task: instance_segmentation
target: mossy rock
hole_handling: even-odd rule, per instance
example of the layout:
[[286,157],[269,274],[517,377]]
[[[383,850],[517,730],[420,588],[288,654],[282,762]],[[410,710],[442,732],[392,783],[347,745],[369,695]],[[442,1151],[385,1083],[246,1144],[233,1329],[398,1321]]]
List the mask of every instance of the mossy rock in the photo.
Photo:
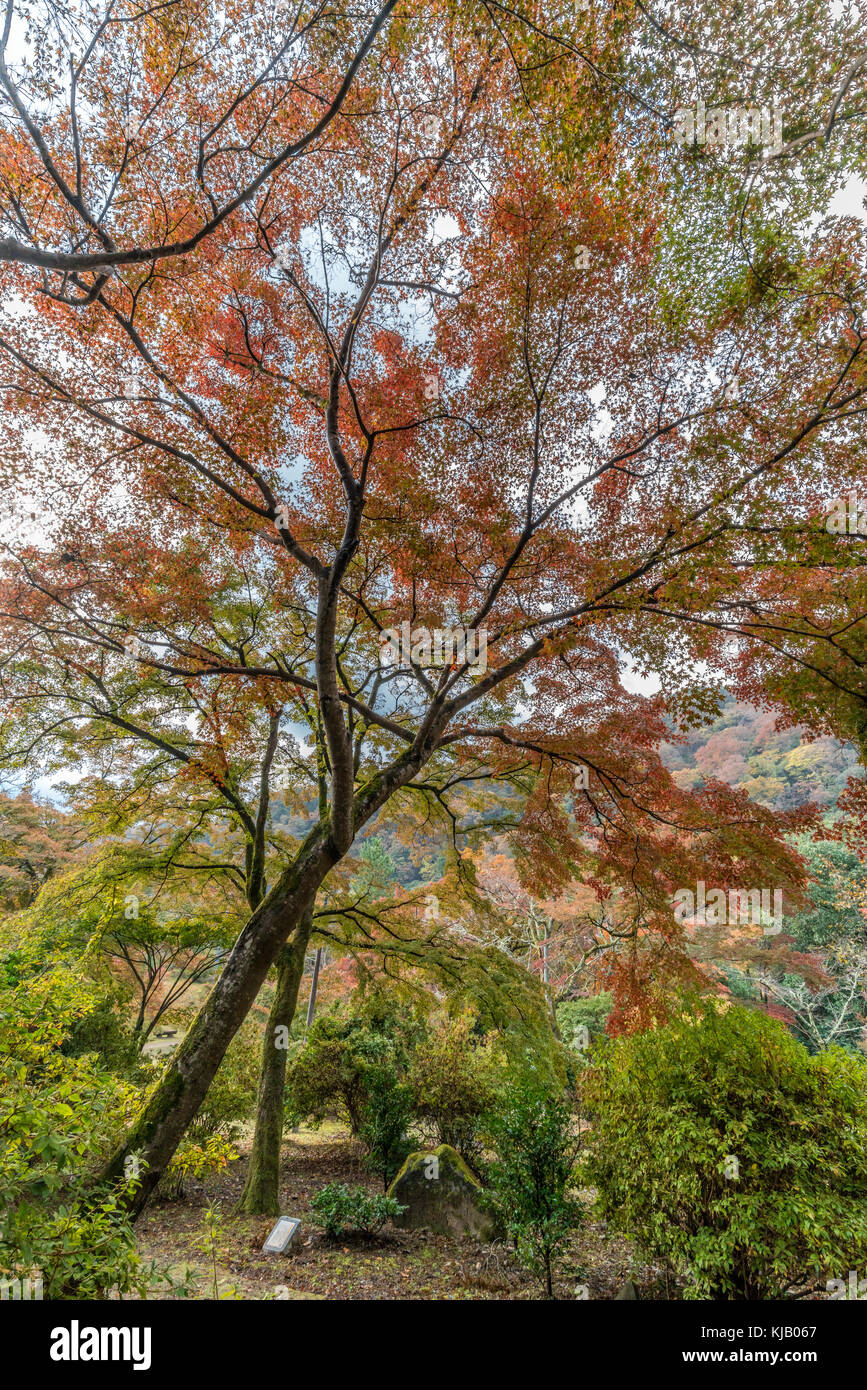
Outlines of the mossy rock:
[[393,1223],[406,1228],[426,1228],[436,1232],[456,1236],[468,1234],[482,1241],[492,1240],[495,1230],[495,1220],[482,1206],[482,1187],[455,1149],[445,1144],[430,1152],[419,1151],[409,1155],[387,1192],[407,1209]]

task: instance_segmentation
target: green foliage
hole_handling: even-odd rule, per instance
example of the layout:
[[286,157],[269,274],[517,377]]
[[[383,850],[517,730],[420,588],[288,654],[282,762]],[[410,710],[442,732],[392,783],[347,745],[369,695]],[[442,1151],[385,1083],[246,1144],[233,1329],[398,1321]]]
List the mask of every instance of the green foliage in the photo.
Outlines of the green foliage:
[[42,1279],[42,1292],[45,1299],[97,1300],[105,1298],[112,1288],[145,1297],[154,1273],[143,1265],[136,1249],[134,1232],[117,1194],[80,1193],[52,1207],[21,1202],[13,1215],[7,1213],[0,1234],[0,1266],[4,1278],[22,1277],[22,1270]]
[[396,873],[394,860],[383,844],[380,836],[371,836],[364,841],[358,854],[364,866],[360,878],[372,885],[383,886],[394,880]]
[[223,1215],[220,1209],[212,1206],[207,1209],[204,1215],[204,1228],[195,1241],[196,1248],[204,1254],[210,1266],[211,1297],[216,1301],[237,1300],[239,1296],[235,1288],[231,1287],[221,1291],[219,1287],[219,1260],[230,1257],[231,1247],[227,1237]]
[[569,1195],[577,1149],[572,1110],[560,1093],[553,1091],[537,1074],[525,1074],[512,1082],[486,1125],[496,1156],[486,1173],[490,1187],[489,1202],[502,1227],[515,1242],[517,1254],[525,1266],[544,1281],[547,1297],[552,1297],[555,1265],[580,1217],[580,1206]]
[[79,1056],[89,1052],[95,1054],[101,1066],[131,1080],[142,1080],[144,1073],[138,1041],[123,1014],[124,993],[117,989],[110,989],[97,999],[92,1009],[74,1021],[61,1049],[66,1056]]
[[405,1073],[411,1052],[422,1026],[410,1011],[376,991],[355,1011],[342,1010],[322,1016],[314,1022],[306,1038],[291,1060],[287,1070],[287,1114],[317,1123],[331,1113],[347,1121],[354,1136],[360,1135],[375,1078],[390,1073],[396,1077]]
[[746,1001],[758,1001],[761,997],[760,990],[757,984],[746,974],[740,969],[722,962],[716,965],[724,979],[726,987],[735,999]]
[[387,1185],[412,1147],[405,1136],[412,1119],[425,1125],[435,1143],[448,1143],[468,1161],[477,1162],[481,1147],[478,1133],[481,1116],[493,1106],[506,1059],[495,1040],[487,1040],[470,1013],[455,1019],[443,1016],[430,1027],[404,1006],[376,990],[355,1010],[337,1012],[319,1018],[290,1063],[287,1076],[286,1115],[315,1123],[334,1113],[349,1123],[352,1133],[369,1148],[368,1163]]
[[367,1096],[358,1136],[368,1149],[368,1166],[381,1177],[385,1189],[413,1147],[405,1135],[413,1115],[413,1094],[409,1085],[399,1079],[392,1069],[385,1067],[371,1069],[367,1079]]
[[596,1041],[604,1036],[606,1024],[613,1005],[612,995],[606,991],[593,996],[562,1001],[556,1005],[557,1024],[564,1044],[571,1049],[581,1052],[585,1050],[582,1044]]
[[362,1187],[350,1188],[343,1184],[328,1184],[315,1195],[310,1204],[311,1210],[324,1227],[326,1234],[334,1240],[352,1232],[371,1236],[377,1234],[387,1220],[398,1217],[405,1208],[395,1199],[379,1193],[371,1193]]
[[416,1115],[432,1130],[434,1144],[446,1144],[455,1149],[472,1165],[477,1164],[481,1149],[479,1130],[482,1116],[494,1107],[498,1086],[502,1084],[505,1060],[495,1040],[485,1040],[478,1032],[472,1015],[464,1014],[458,1018],[442,1017],[415,1049],[409,1071]]
[[816,841],[806,834],[795,838],[795,846],[806,862],[809,876],[807,904],[786,919],[783,949],[777,953],[765,948],[753,952],[746,966],[715,961],[734,997],[747,1001],[769,1003],[808,1051],[816,1053],[835,1045],[855,1053],[862,1044],[867,1006],[867,926],[863,917],[867,898],[867,870],[854,853],[835,841]]
[[810,905],[786,921],[786,932],[793,936],[799,949],[808,950],[826,948],[850,939],[867,946],[867,926],[858,908],[867,902],[867,868],[852,851],[832,841],[816,842],[804,836],[797,846],[806,859],[812,880],[809,891]]
[[218,950],[231,945],[238,926],[220,903],[217,911],[208,900],[178,892],[173,896],[171,909],[164,905],[164,894],[147,895],[154,885],[148,871],[153,868],[132,845],[126,849],[110,844],[99,855],[45,883],[34,903],[17,920],[18,931],[31,950],[56,963],[64,959],[111,991],[123,991],[134,1001],[133,1028],[140,1049],[164,1014],[176,1010],[190,990],[213,972]]
[[68,1054],[65,1047],[96,1006],[95,993],[66,967],[52,969],[19,955],[15,969],[2,975],[18,981],[0,986],[0,1269],[9,1277],[42,1277],[44,1298],[99,1298],[112,1288],[142,1293],[150,1280],[136,1253],[133,1232],[119,1201],[122,1192],[94,1188],[95,1171],[138,1104],[138,1092],[103,1067],[94,1052]]
[[823,1280],[864,1264],[867,1243],[867,1062],[834,1049],[811,1058],[778,1021],[736,1005],[685,1015],[665,1027],[617,1040],[596,1059],[597,1065],[585,1076],[584,1097],[592,1124],[584,1176],[597,1189],[599,1210],[611,1224],[636,1238],[651,1256],[669,1259],[688,1279],[687,1298],[765,1299],[783,1296],[795,1286]]

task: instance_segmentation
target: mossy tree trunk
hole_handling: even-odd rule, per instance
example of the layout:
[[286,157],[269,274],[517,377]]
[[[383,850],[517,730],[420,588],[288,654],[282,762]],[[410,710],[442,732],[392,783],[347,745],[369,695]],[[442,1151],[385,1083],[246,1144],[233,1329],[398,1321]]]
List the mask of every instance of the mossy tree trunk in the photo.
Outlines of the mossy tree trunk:
[[[135,1194],[127,1199],[127,1208],[136,1216],[144,1207],[206,1095],[227,1048],[253,1004],[283,945],[292,947],[303,937],[305,950],[309,933],[306,918],[326,877],[348,850],[345,827],[336,837],[330,817],[319,822],[308,834],[291,864],[285,868],[270,891],[245,924],[219,978],[185,1038],[166,1064],[164,1075],[145,1108],[99,1176],[102,1181],[123,1181],[127,1157],[138,1156],[143,1172]],[[350,783],[350,819],[359,829],[383,807],[395,791],[409,782],[431,756],[442,727],[432,719],[421,737],[394,763],[368,780],[353,807]]]
[[283,947],[278,956],[276,987],[263,1044],[255,1130],[246,1181],[237,1210],[253,1214],[279,1214],[280,1165],[283,1125],[283,1103],[287,1054],[285,1042],[295,1014],[299,989],[312,923],[312,906],[305,915],[290,943]]
[[305,949],[309,931],[306,917],[315,899],[316,891],[339,857],[332,842],[318,826],[307,838],[293,865],[286,870],[246,923],[219,978],[180,1046],[168,1060],[163,1077],[143,1112],[100,1175],[103,1180],[114,1181],[124,1178],[126,1157],[137,1155],[142,1171],[140,1184],[126,1205],[135,1215],[141,1211],[163,1174],[187,1128],[202,1103],[227,1048],[245,1018],[282,947]]

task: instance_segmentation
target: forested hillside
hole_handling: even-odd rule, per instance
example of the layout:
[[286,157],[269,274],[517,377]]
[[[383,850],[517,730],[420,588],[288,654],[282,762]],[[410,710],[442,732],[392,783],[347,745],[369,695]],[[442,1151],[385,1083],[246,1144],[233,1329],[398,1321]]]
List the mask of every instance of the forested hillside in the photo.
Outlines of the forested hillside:
[[832,811],[850,776],[861,775],[856,748],[826,735],[812,738],[803,727],[777,728],[780,714],[739,703],[729,695],[718,718],[707,726],[685,734],[682,741],[662,745],[663,762],[671,769],[678,784],[685,789],[699,788],[705,780],[718,779],[744,790],[752,799],[779,810],[789,810],[810,801]]

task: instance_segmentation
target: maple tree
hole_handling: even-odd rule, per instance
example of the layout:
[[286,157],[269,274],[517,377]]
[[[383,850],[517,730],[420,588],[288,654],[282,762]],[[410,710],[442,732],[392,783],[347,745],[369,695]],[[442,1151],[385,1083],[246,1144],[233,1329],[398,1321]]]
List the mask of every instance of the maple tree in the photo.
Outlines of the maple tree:
[[0,902],[9,912],[19,910],[31,903],[45,884],[74,861],[86,841],[86,829],[76,818],[67,815],[52,804],[35,799],[25,790],[15,797],[0,794]]
[[168,921],[143,915],[134,919],[117,918],[104,926],[99,937],[99,946],[114,970],[134,985],[136,1004],[133,1032],[139,1045],[143,1046],[163,1017],[185,997],[193,986],[213,972],[215,964],[215,936],[212,922],[191,916]]
[[[14,0],[7,0],[0,50],[0,82],[6,126],[0,220],[9,234],[0,240],[0,258],[59,273],[56,297],[74,304],[91,303],[116,268],[184,257],[265,189],[271,178],[320,139],[341,109],[361,65],[394,11],[396,0],[368,6],[282,5],[138,4],[49,4],[17,15]],[[77,277],[96,271],[85,287]]]
[[[334,63],[353,81],[322,132],[221,219],[215,195],[155,197],[146,161],[129,163],[131,186],[115,218],[165,249],[178,202],[182,228],[209,228],[182,256],[133,254],[103,247],[30,262],[65,272],[60,283],[35,274],[18,250],[6,261],[1,341],[10,418],[3,481],[19,474],[50,535],[8,545],[0,602],[9,656],[3,671],[6,761],[98,764],[105,795],[132,825],[168,800],[200,827],[225,818],[244,854],[218,868],[205,839],[199,862],[242,882],[250,912],[220,977],[106,1175],[136,1151],[147,1166],[136,1204],[156,1185],[274,962],[281,968],[269,1026],[292,1019],[307,945],[358,833],[379,815],[418,809],[461,843],[510,817],[517,875],[543,900],[582,880],[606,906],[617,938],[614,1029],[646,1025],[669,983],[693,969],[670,904],[674,889],[700,879],[728,888],[762,879],[797,891],[804,869],[781,835],[804,817],[778,817],[717,781],[691,792],[676,785],[658,755],[673,718],[690,724],[718,707],[718,693],[695,669],[764,649],[741,604],[750,585],[768,595],[813,575],[793,563],[774,521],[847,484],[867,382],[858,306],[864,250],[852,226],[804,226],[806,213],[825,207],[842,162],[859,160],[845,105],[860,67],[841,83],[839,57],[853,46],[852,18],[828,19],[833,41],[817,40],[784,147],[757,184],[755,150],[692,155],[670,147],[672,89],[623,16],[575,14],[552,35],[545,10],[440,5],[378,11],[334,42]],[[264,170],[286,144],[281,101],[265,82],[251,97],[244,157]],[[304,816],[301,834],[269,842],[271,779],[285,765]],[[160,71],[180,72],[187,31],[180,6],[167,25],[142,17]],[[216,131],[226,106],[207,63],[177,88]],[[31,199],[33,148],[6,137],[2,156]],[[662,675],[659,695],[632,694],[622,680],[625,661]],[[787,45],[756,79],[759,98],[796,62]],[[485,635],[438,663],[433,633]],[[57,234],[71,203],[55,179],[44,235]],[[816,102],[839,98],[829,126],[798,128]],[[109,79],[91,98],[107,121],[117,100]],[[719,77],[728,100],[737,89],[737,64],[727,60]],[[64,163],[78,159],[74,120],[65,129]],[[789,225],[773,227],[774,197],[788,199]],[[722,195],[747,181],[738,219]],[[237,14],[261,52],[255,9]],[[228,157],[227,183],[249,188]],[[382,659],[408,633],[398,665]]]

